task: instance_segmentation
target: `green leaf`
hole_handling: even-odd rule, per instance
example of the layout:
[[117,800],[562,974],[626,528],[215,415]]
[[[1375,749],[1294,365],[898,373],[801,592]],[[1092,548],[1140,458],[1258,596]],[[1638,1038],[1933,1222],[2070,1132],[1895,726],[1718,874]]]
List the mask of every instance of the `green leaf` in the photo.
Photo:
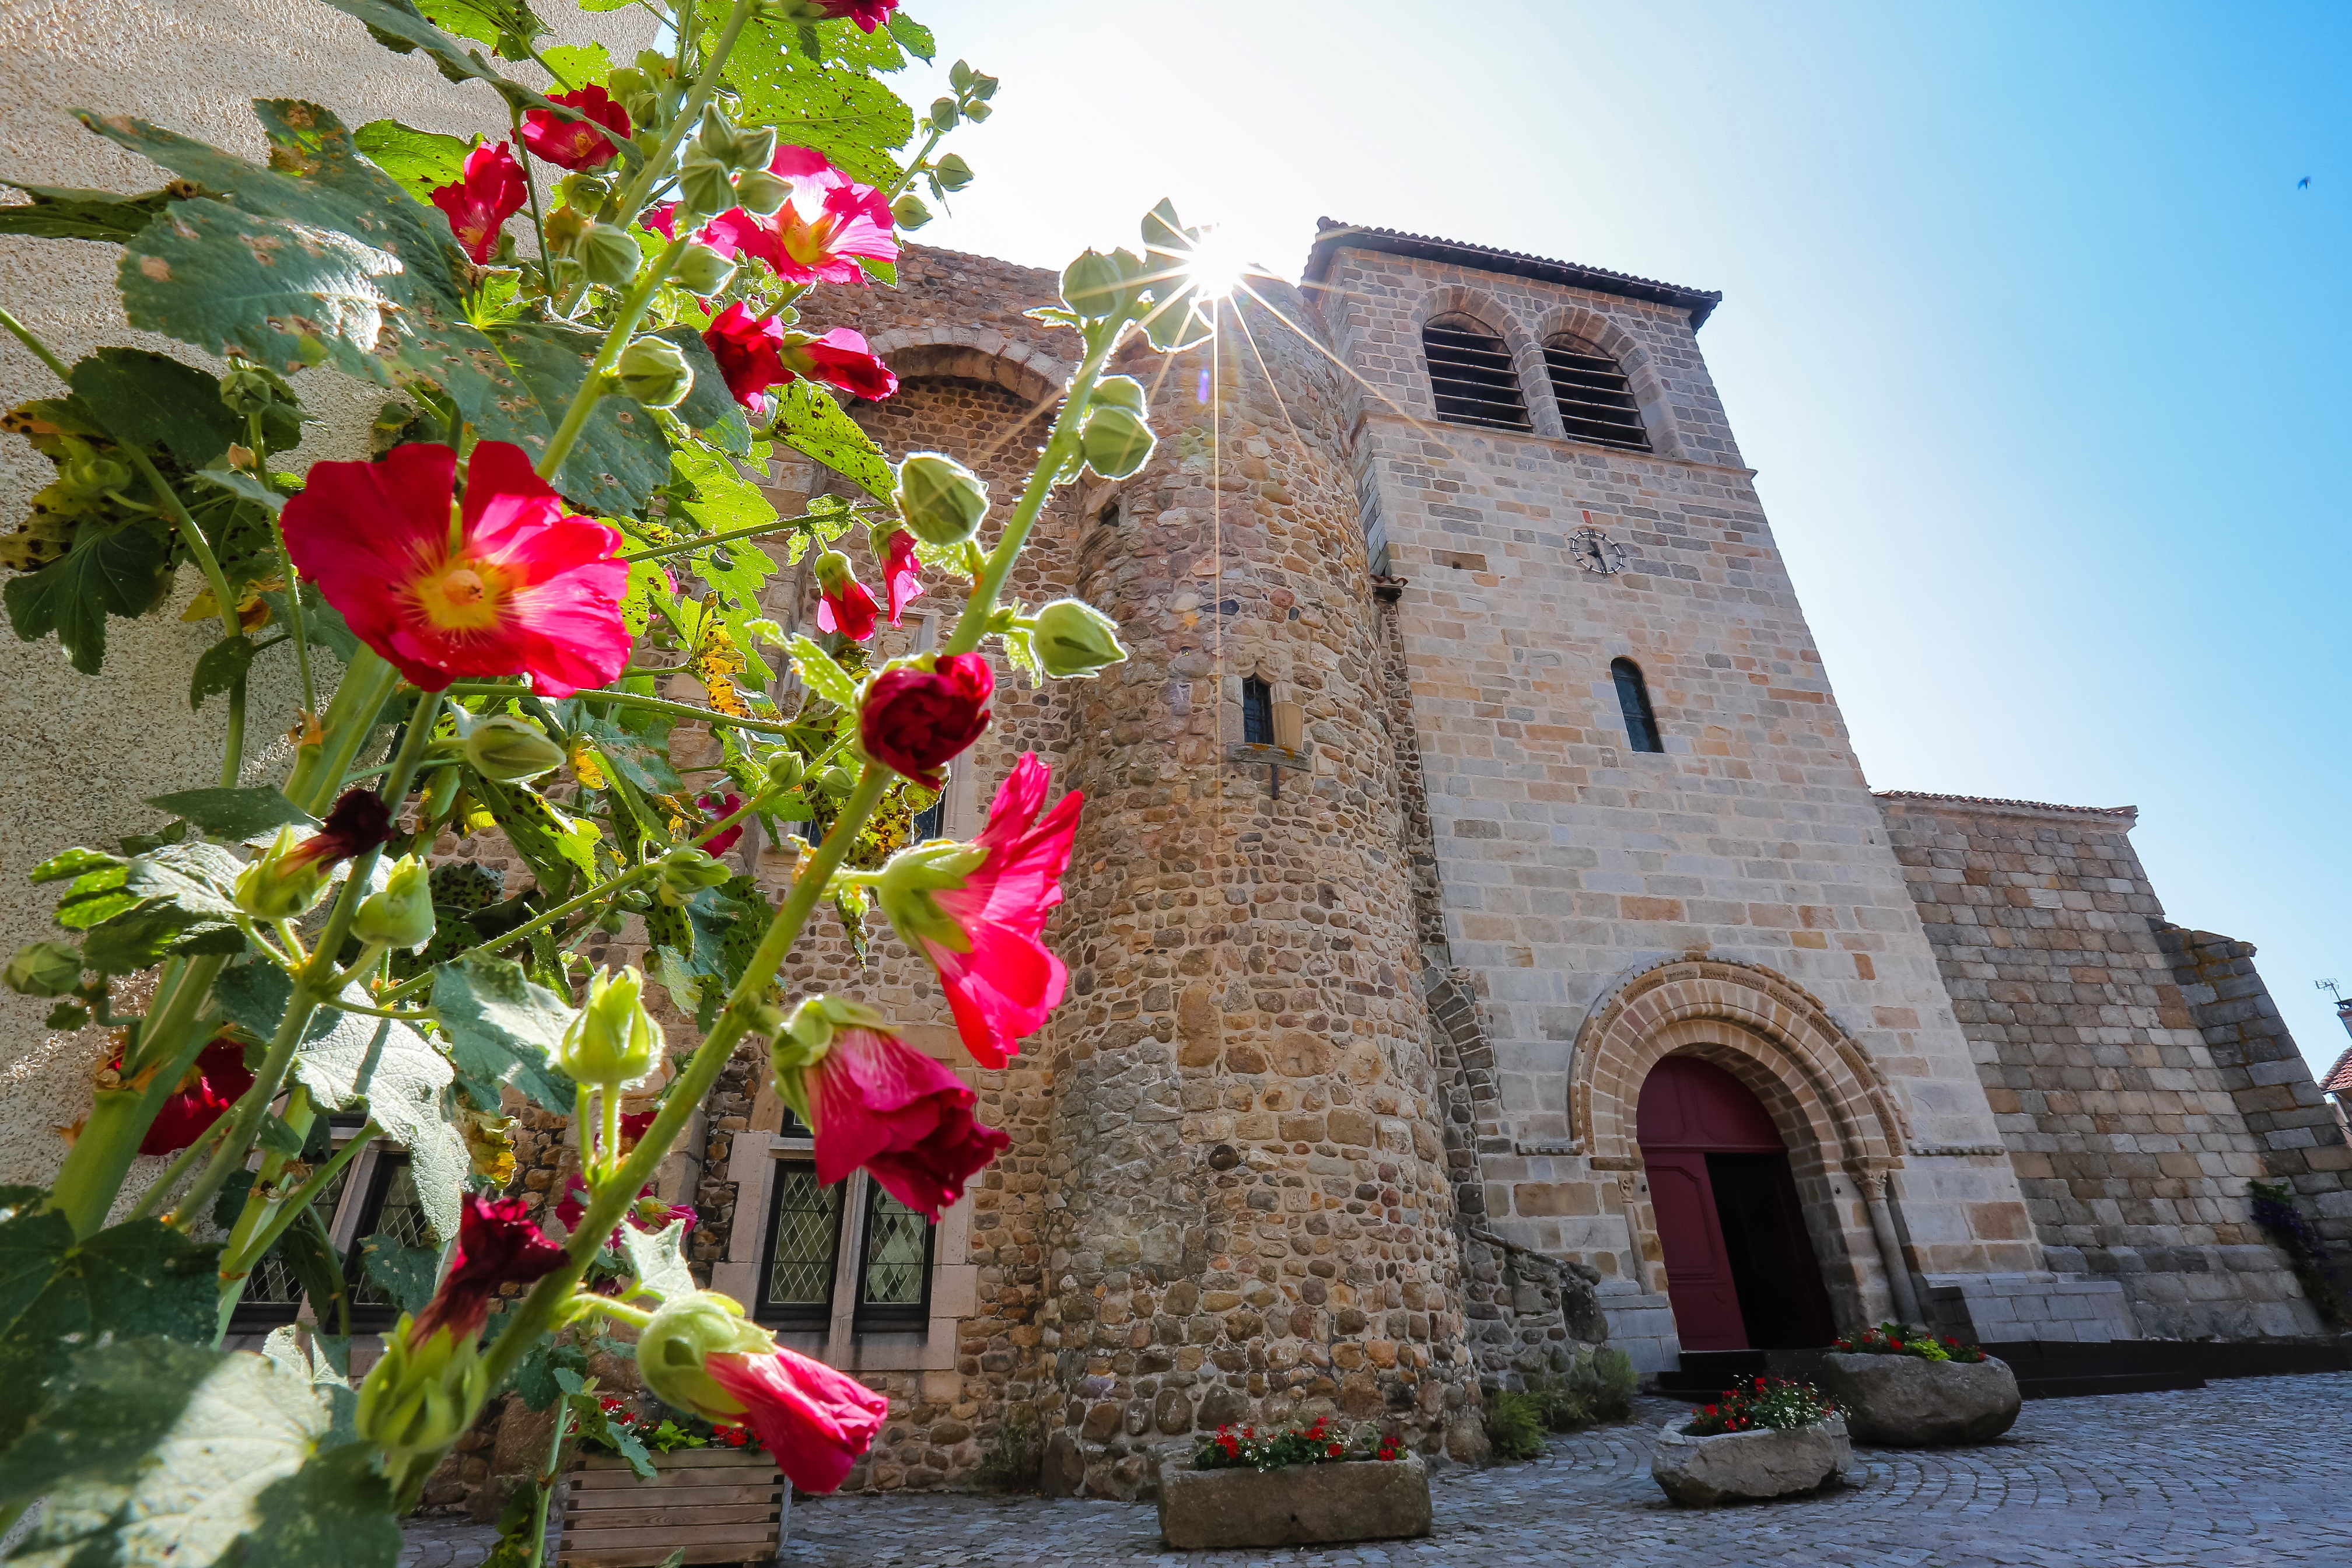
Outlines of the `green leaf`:
[[[310,1207],[283,1233],[275,1252],[293,1273],[319,1324],[349,1333],[349,1283],[344,1259],[334,1245],[315,1207]],[[338,1342],[335,1335],[322,1336],[327,1349],[332,1353]],[[343,1363],[348,1363],[348,1343],[342,1345]]]
[[876,499],[887,501],[895,487],[895,477],[887,461],[872,439],[843,411],[834,398],[805,377],[772,390],[775,434],[779,440],[851,479]]
[[434,1294],[439,1266],[438,1249],[408,1247],[394,1236],[379,1233],[360,1242],[362,1268],[369,1279],[389,1296],[401,1311],[413,1314],[421,1311]]
[[162,536],[136,524],[108,531],[85,523],[76,533],[68,552],[34,574],[14,576],[0,592],[17,638],[30,642],[54,632],[73,667],[86,674],[98,674],[105,660],[105,617],[137,618],[156,606],[171,584],[168,544]]
[[629,1224],[622,1226],[624,1248],[630,1268],[641,1288],[665,1299],[695,1292],[698,1288],[680,1251],[687,1221],[677,1218],[659,1232],[648,1234]]
[[[574,118],[577,114],[494,69],[477,52],[463,48],[454,37],[434,26],[410,0],[327,0],[328,4],[366,24],[373,36],[398,53],[422,48],[452,82],[469,77],[489,84],[508,101],[520,107],[546,109],[560,118]],[[633,152],[625,155],[633,165],[642,159]]]
[[189,699],[191,710],[200,710],[206,696],[228,693],[246,679],[253,658],[262,647],[241,634],[226,637],[208,648],[196,661],[191,675]]
[[928,63],[932,62],[937,50],[931,30],[902,14],[895,13],[888,17],[887,29],[908,53]]
[[[577,1346],[543,1338],[518,1362],[513,1385],[532,1411],[545,1411],[566,1393],[559,1381],[560,1373],[578,1377],[587,1371],[587,1357]],[[499,1321],[494,1320],[493,1328],[500,1326]]]
[[[900,173],[885,150],[903,147],[913,134],[914,116],[908,105],[864,70],[818,63],[795,48],[792,26],[754,20],[745,26],[725,68],[729,84],[740,95],[740,122],[776,126],[781,142],[817,150],[858,181],[879,186],[893,183]],[[896,56],[896,45],[886,37],[878,45]]]
[[541,1108],[569,1116],[575,1108],[575,1085],[550,1062],[574,1015],[565,999],[530,982],[520,965],[486,954],[473,954],[436,968],[431,998],[458,1074],[491,1085],[509,1083]]
[[551,46],[540,51],[541,58],[552,73],[574,88],[606,83],[615,66],[603,44],[593,41],[583,46]]
[[[319,820],[287,799],[278,790],[266,787],[196,789],[150,798],[144,803],[184,819],[203,833],[231,841],[243,841],[288,825],[315,829],[320,826]],[[233,889],[236,871],[228,870],[229,886]]]
[[804,684],[826,700],[845,710],[854,710],[857,703],[856,685],[849,675],[814,641],[803,634],[795,635],[790,646],[793,661]]
[[348,1342],[337,1341],[302,1326],[289,1324],[274,1329],[265,1339],[262,1353],[289,1373],[308,1380],[334,1416],[330,1439],[338,1442],[356,1439],[355,1394],[349,1384]]
[[78,878],[94,872],[114,868],[127,868],[128,859],[100,851],[77,847],[64,851],[37,865],[26,876],[26,880],[36,885]]
[[63,1358],[61,1370],[48,1381],[39,1409],[13,1445],[0,1454],[0,1507],[29,1501],[66,1482],[79,1479],[126,1480],[148,1453],[168,1436],[221,1358],[212,1348],[145,1336],[80,1349]]
[[83,953],[89,967],[110,973],[129,973],[148,967],[171,952],[232,953],[244,950],[245,941],[237,927],[233,889],[243,864],[226,849],[199,841],[168,844],[136,857],[119,869],[101,870],[78,879],[60,904],[57,919],[68,928],[91,931]]
[[[535,458],[544,451],[573,391],[583,384],[596,333],[521,322],[478,328],[467,312],[472,268],[439,213],[419,205],[400,184],[362,158],[341,121],[317,105],[275,99],[255,105],[273,151],[267,169],[132,117],[81,117],[94,132],[231,196],[180,202],[131,242],[119,275],[131,322],[217,353],[235,352],[283,373],[323,363],[392,388],[421,382],[440,389],[484,438],[513,442]],[[603,513],[635,510],[667,474],[667,455],[653,416],[633,401],[614,395],[601,399],[556,482],[574,503]],[[404,15],[391,0],[333,0],[351,15]],[[448,40],[411,13],[413,26]]]
[[0,206],[0,235],[50,238],[74,238],[125,244],[172,201],[162,189],[127,196],[110,192],[0,182],[32,197],[26,204]]
[[496,55],[511,61],[530,58],[530,43],[550,30],[520,0],[417,0],[418,8],[426,18],[455,36],[492,46]]
[[413,129],[388,118],[362,124],[352,135],[356,150],[420,201],[428,203],[433,188],[462,181],[464,162],[480,138],[470,140]]
[[197,480],[263,507],[273,515],[281,513],[288,499],[254,475],[239,470],[222,468],[205,468],[194,475]]
[[266,1112],[258,1131],[257,1141],[263,1151],[290,1159],[299,1156],[305,1140],[279,1117],[272,1113]]
[[772,522],[779,517],[775,508],[742,474],[730,458],[691,443],[676,447],[670,455],[674,472],[691,490],[691,498],[682,500],[682,509],[699,531],[715,533]]
[[[185,1393],[163,1436],[141,1451],[137,1438],[152,1429],[152,1414],[136,1409],[123,1383],[135,1368],[108,1374],[122,1391],[103,1407],[133,1431],[95,1427],[89,1443],[139,1456],[135,1469],[110,1477],[87,1476],[59,1487],[11,1562],[47,1568],[393,1568],[401,1546],[387,1483],[374,1470],[374,1450],[356,1444],[325,1449],[333,1417],[309,1380],[265,1356],[171,1347],[152,1353]],[[79,1411],[61,1401],[51,1408],[79,1421]]]
[[123,348],[104,348],[72,367],[72,390],[117,439],[144,449],[163,446],[186,468],[200,468],[224,455],[242,432],[242,422],[222,403],[218,380],[161,353]]

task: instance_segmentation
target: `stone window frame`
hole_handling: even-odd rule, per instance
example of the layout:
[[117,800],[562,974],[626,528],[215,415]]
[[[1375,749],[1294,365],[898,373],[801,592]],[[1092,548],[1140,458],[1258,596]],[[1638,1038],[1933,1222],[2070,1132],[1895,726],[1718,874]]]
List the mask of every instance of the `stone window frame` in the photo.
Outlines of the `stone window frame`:
[[[977,1311],[978,1266],[970,1261],[971,1194],[950,1205],[932,1232],[928,1322],[919,1330],[858,1330],[856,1309],[871,1177],[861,1168],[845,1182],[831,1318],[823,1330],[770,1324],[780,1342],[845,1372],[953,1372],[958,1365],[961,1322]],[[782,1135],[784,1105],[763,1082],[755,1099],[748,1128],[735,1135],[726,1177],[736,1185],[735,1215],[724,1258],[713,1265],[711,1288],[741,1302],[755,1302],[766,1249],[774,1168],[781,1163],[812,1161],[814,1142]],[[947,1064],[969,1085],[978,1078],[951,1026],[908,1026],[899,1031],[909,1045]]]

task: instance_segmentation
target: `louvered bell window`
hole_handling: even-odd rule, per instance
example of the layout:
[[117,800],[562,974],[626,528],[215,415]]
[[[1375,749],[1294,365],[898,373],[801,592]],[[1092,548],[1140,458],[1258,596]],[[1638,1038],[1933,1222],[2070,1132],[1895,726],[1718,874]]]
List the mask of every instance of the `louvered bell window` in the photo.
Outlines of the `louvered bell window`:
[[1652,449],[1628,381],[1616,361],[1579,338],[1562,337],[1547,343],[1544,353],[1548,374],[1567,436],[1570,438],[1640,451]]
[[1469,318],[1441,317],[1424,327],[1424,347],[1436,412],[1444,420],[1524,432],[1531,429],[1517,375],[1503,341]]

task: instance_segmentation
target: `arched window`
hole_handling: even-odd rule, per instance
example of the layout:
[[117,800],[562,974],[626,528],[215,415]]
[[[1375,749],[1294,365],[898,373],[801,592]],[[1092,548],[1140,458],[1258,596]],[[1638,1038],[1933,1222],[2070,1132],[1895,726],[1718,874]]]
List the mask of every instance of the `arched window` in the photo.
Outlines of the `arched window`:
[[1627,379],[1616,361],[1590,342],[1570,335],[1560,335],[1547,342],[1544,353],[1548,374],[1566,434],[1570,438],[1642,451],[1652,449]]
[[1531,429],[1517,375],[1503,340],[1471,317],[1454,314],[1435,318],[1423,328],[1424,349],[1437,416],[1450,421],[1521,431]]
[[1635,751],[1656,753],[1664,751],[1642,672],[1631,659],[1621,658],[1613,660],[1611,668],[1631,747]]
[[1243,683],[1242,702],[1243,736],[1244,743],[1270,745],[1275,743],[1271,688],[1268,683],[1255,676],[1245,677]]

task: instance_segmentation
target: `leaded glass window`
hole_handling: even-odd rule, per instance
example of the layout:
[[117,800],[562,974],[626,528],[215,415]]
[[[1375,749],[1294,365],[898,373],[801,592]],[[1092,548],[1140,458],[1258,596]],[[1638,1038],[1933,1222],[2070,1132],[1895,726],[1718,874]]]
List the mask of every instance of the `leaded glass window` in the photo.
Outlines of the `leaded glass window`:
[[823,1323],[830,1320],[839,1242],[842,1186],[819,1184],[812,1164],[780,1162],[774,1165],[767,1243],[755,1315],[766,1321]]
[[[257,1332],[295,1321],[304,1297],[303,1286],[283,1256],[285,1244],[281,1239],[251,1270],[243,1294],[233,1315],[229,1331],[233,1333]],[[317,1213],[331,1223],[348,1180],[351,1167],[347,1165],[333,1177],[313,1205]]]
[[1242,701],[1243,737],[1245,743],[1265,745],[1275,744],[1271,685],[1255,675],[1244,679]]
[[427,1223],[406,1154],[388,1154],[378,1157],[368,1204],[362,1207],[347,1261],[355,1327],[387,1327],[398,1312],[393,1299],[367,1275],[362,1262],[366,1240],[378,1237],[401,1247],[438,1250],[442,1244]]
[[927,1322],[932,1227],[920,1213],[908,1206],[877,1183],[868,1183],[856,1318],[859,1328],[897,1329],[923,1327]]

